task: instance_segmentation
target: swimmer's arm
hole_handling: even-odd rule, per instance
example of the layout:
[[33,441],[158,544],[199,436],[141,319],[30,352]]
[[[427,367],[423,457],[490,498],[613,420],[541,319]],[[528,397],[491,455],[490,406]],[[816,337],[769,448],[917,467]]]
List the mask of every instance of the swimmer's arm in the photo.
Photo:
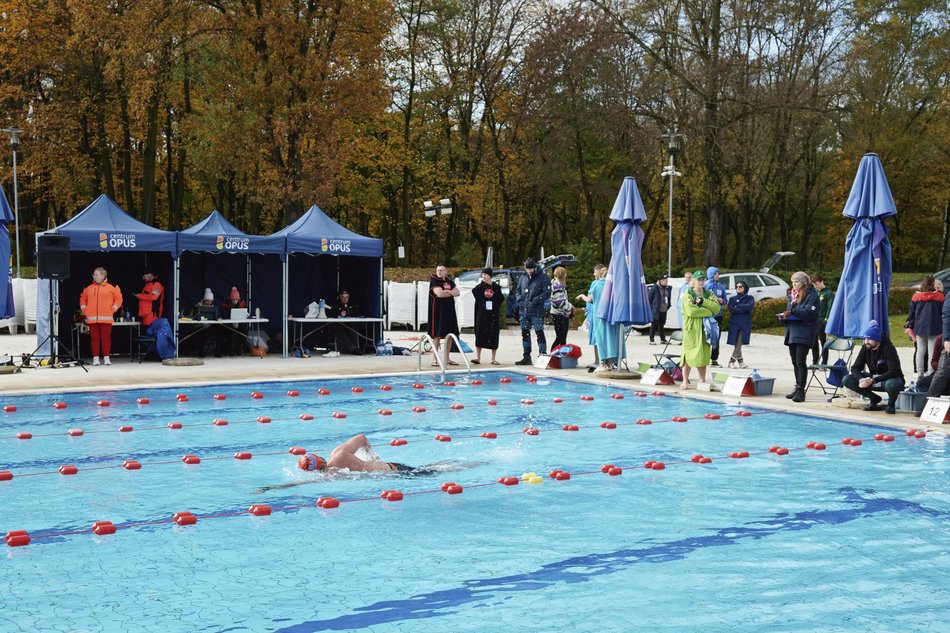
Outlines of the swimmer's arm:
[[337,449],[335,449],[347,454],[353,455],[361,448],[370,449],[370,443],[365,434],[358,434],[342,444]]
[[286,489],[297,486],[302,485],[308,484],[319,483],[318,481],[299,481],[297,482],[293,482],[282,484],[270,486],[266,486],[254,491],[254,494],[262,494],[269,491]]

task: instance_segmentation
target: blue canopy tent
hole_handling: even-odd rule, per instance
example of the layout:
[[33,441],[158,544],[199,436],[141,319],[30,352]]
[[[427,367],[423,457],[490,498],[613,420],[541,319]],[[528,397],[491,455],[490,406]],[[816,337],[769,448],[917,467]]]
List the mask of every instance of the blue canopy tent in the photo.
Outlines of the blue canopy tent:
[[[175,285],[179,290],[175,296],[175,336],[178,341],[177,317],[182,297],[201,297],[204,288],[211,288],[216,296],[223,296],[233,286],[239,287],[250,309],[261,308],[262,316],[273,318],[283,314],[282,292],[273,290],[277,284],[270,283],[285,257],[286,238],[277,236],[248,235],[239,230],[216,210],[195,225],[178,233],[178,247],[175,272]],[[266,274],[260,283],[253,283],[258,269]],[[273,267],[266,266],[267,259],[276,263]],[[236,281],[241,277],[245,278],[243,283]]]
[[[611,325],[622,326],[649,324],[652,320],[652,311],[648,296],[641,255],[644,233],[641,226],[647,217],[637,186],[635,178],[629,176],[624,179],[609,218],[617,223],[611,235],[611,256],[603,294],[599,303],[597,315]],[[625,357],[624,328],[620,326],[618,334],[620,352],[617,359]]]
[[888,313],[888,300],[892,271],[891,247],[888,236],[889,230],[882,220],[897,214],[897,210],[879,158],[875,153],[868,153],[862,159],[842,215],[853,219],[854,223],[846,239],[843,272],[826,327],[826,332],[838,337],[859,338],[863,336],[871,320],[877,320],[885,334],[889,332]]
[[[173,278],[173,260],[177,251],[177,233],[160,230],[143,223],[130,216],[104,193],[70,220],[48,231],[36,234],[38,244],[39,236],[45,234],[64,235],[70,237],[70,278],[51,283],[50,287],[56,304],[65,296],[68,314],[78,307],[78,302],[82,289],[90,283],[90,275],[96,267],[103,266],[109,273],[109,281],[122,289],[125,306],[135,315],[137,303],[133,295],[141,290],[142,282],[141,276],[147,267],[165,281]],[[166,288],[165,312],[169,309],[170,296],[174,296],[174,288]],[[72,324],[72,318],[60,321],[59,328],[61,338],[65,324],[67,330]],[[37,331],[38,340],[43,340],[49,332],[42,332],[38,318]],[[45,313],[46,309],[38,305],[37,315]]]
[[[331,300],[342,287],[348,289],[355,303],[361,307],[364,316],[379,318],[382,312],[383,240],[358,234],[344,227],[327,216],[317,205],[312,205],[308,211],[292,224],[275,233],[274,237],[286,238],[286,258],[283,269],[283,315],[302,314],[309,303],[320,298]],[[287,321],[285,319],[283,335],[284,355],[288,350]]]
[[1,185],[0,187],[0,274],[3,278],[0,282],[0,319],[7,319],[15,316],[15,308],[10,264],[11,252],[11,247],[8,230],[6,224],[15,220]]

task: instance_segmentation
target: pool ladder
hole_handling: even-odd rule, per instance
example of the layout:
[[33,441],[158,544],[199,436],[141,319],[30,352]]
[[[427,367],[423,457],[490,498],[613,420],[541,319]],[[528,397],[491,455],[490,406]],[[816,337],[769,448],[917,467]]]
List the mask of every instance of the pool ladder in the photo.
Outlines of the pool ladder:
[[466,355],[462,350],[461,342],[457,336],[452,332],[442,339],[443,345],[442,349],[445,353],[445,358],[441,355],[435,353],[435,342],[427,333],[423,333],[420,337],[417,357],[418,363],[417,367],[418,371],[422,371],[423,350],[427,347],[431,348],[440,368],[441,378],[442,382],[445,382],[446,368],[446,360],[450,346],[453,341],[457,349],[463,360],[467,372],[471,373],[471,365]]

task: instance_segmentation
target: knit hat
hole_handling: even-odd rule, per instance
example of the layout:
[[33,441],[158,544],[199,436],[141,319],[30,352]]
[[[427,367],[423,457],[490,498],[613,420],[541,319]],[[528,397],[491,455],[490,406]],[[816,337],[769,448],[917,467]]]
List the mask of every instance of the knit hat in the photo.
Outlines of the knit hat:
[[229,297],[230,301],[237,302],[241,300],[241,295],[236,287],[232,286]]
[[792,282],[798,282],[806,286],[810,285],[810,278],[808,274],[802,271],[799,271],[794,273],[791,277]]
[[493,277],[493,269],[490,267],[485,267],[481,272],[490,276],[491,277]]
[[537,267],[537,263],[535,259],[530,257],[525,261],[524,265],[524,269],[536,269]]
[[871,320],[865,333],[864,336],[865,339],[872,340],[876,342],[881,342],[883,336],[881,327],[876,320]]
[[208,301],[213,301],[214,297],[212,292],[210,288],[206,288],[204,292],[203,299],[201,300]]

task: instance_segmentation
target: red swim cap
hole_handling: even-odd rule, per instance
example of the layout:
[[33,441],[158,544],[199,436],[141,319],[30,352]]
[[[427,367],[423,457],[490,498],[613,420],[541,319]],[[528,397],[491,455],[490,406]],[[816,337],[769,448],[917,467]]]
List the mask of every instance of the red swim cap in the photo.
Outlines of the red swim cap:
[[323,470],[326,466],[327,463],[325,459],[315,454],[307,454],[307,455],[300,457],[298,461],[298,468],[309,471],[316,471]]

